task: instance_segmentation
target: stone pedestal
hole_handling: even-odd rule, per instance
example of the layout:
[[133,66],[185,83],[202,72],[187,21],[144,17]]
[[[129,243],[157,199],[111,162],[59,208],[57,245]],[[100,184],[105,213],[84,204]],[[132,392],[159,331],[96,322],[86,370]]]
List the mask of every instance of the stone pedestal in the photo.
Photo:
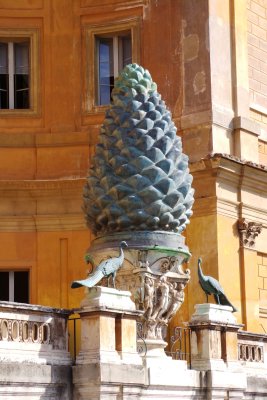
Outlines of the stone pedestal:
[[[242,398],[246,387],[246,377],[244,373],[227,369],[225,361],[235,359],[237,353],[228,349],[233,345],[234,333],[239,328],[229,308],[213,305],[198,305],[195,313],[190,324],[193,331],[193,369],[188,370],[185,362],[174,360],[158,351],[160,346],[148,346],[147,354],[141,358],[136,352],[136,338],[135,321],[139,314],[130,298],[130,293],[102,287],[96,287],[89,290],[80,310],[81,320],[81,332],[82,338],[81,351],[77,359],[77,363],[73,368],[74,400],[121,400],[154,398],[152,399],[181,398],[187,400],[197,397],[204,399],[227,399]],[[224,364],[224,371],[218,369]],[[162,350],[165,344],[162,340]]]
[[[190,278],[190,272],[187,268],[184,272],[182,264],[191,256],[185,242],[185,238],[177,233],[161,231],[135,231],[133,232],[120,232],[98,237],[93,241],[88,251],[89,258],[94,260],[94,264],[98,265],[105,258],[117,256],[120,242],[125,240],[128,246],[124,251],[124,260],[123,265],[118,271],[116,277],[116,287],[123,291],[131,291],[131,298],[134,302],[136,309],[140,311],[138,336],[141,342],[139,347],[145,347],[146,356],[157,356],[166,357],[164,350],[167,344],[164,340],[168,325],[173,316],[178,312],[184,301],[184,290]],[[100,285],[107,285],[107,279],[103,278]]]
[[238,361],[238,354],[237,333],[241,326],[236,323],[236,319],[233,314],[231,307],[224,306],[213,304],[197,304],[195,307],[195,312],[192,317],[189,325],[192,331],[191,346],[192,368],[198,370],[224,370],[230,366],[235,367],[239,366]]
[[76,360],[76,364],[73,368],[74,399],[107,399],[105,392],[110,384],[113,389],[109,391],[110,399],[116,398],[117,386],[123,384],[144,384],[145,375],[143,370],[142,359],[137,352],[136,347],[136,320],[140,313],[135,310],[135,305],[130,298],[130,292],[98,286],[87,290],[86,297],[82,302],[81,308],[78,312],[81,317],[81,350]]
[[136,348],[136,319],[141,313],[135,310],[135,306],[130,297],[130,292],[124,291],[120,291],[110,288],[98,286],[86,290],[86,296],[81,305],[82,308],[78,311],[81,317],[81,350],[77,358],[76,364],[82,364],[104,362],[118,363],[122,360],[141,364],[141,358],[138,356]]

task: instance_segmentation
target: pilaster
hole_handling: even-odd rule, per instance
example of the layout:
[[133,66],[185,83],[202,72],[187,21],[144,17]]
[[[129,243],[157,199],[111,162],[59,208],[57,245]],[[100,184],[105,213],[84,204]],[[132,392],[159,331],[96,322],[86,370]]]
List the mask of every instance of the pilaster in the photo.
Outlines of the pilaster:
[[188,289],[189,316],[193,311],[193,299],[197,302],[204,302],[205,298],[199,285],[195,268],[198,256],[203,258],[204,273],[218,279],[225,291],[228,297],[238,310],[237,317],[239,322],[244,323],[247,329],[261,333],[263,332],[259,315],[259,298],[257,253],[265,253],[267,233],[266,226],[266,203],[265,199],[267,191],[266,178],[266,169],[261,165],[240,159],[234,156],[223,154],[216,154],[191,164],[191,172],[194,178],[195,196],[194,212],[187,230],[187,243],[193,254],[189,267],[191,271],[191,283]]
[[261,331],[259,320],[259,304],[258,281],[257,254],[255,247],[256,239],[262,231],[262,224],[251,221],[247,221],[244,217],[238,220],[238,229],[240,240],[240,247],[239,252],[240,256],[241,278],[241,282],[243,301],[242,314],[246,331],[252,331]]
[[[234,155],[243,159],[259,162],[258,153],[258,137],[260,133],[260,127],[258,123],[249,119],[249,92],[248,69],[247,30],[246,2],[239,0],[221,2],[220,0],[208,1],[201,1],[193,0],[189,2],[182,1],[183,29],[182,49],[184,94],[183,100],[184,104],[180,122],[183,138],[183,146],[185,153],[189,155],[192,161],[196,161],[210,154],[219,152]],[[201,18],[196,19],[195,15]]]

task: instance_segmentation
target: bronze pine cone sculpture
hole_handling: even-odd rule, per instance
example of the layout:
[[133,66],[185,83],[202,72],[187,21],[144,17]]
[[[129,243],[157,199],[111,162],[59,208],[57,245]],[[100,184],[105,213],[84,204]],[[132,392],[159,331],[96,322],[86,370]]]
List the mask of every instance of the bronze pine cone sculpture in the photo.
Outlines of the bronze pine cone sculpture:
[[104,122],[101,128],[99,143],[96,147],[96,152],[84,190],[84,208],[88,226],[96,235],[122,231],[149,231],[162,230],[180,233],[184,230],[192,213],[191,209],[194,201],[192,185],[192,177],[189,173],[188,164],[188,157],[182,153],[182,146],[180,137],[175,136],[177,130],[172,121],[171,115],[157,90],[157,86],[152,80],[149,72],[136,64],[129,64],[124,69],[116,80],[112,95],[113,100],[106,114]]

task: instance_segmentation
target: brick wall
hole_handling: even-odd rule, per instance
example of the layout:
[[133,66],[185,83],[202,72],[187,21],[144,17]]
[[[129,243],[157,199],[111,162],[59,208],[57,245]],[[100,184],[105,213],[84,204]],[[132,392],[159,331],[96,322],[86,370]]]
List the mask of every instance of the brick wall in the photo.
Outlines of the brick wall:
[[260,306],[262,307],[266,307],[267,309],[267,254],[259,253],[257,257],[258,261],[258,284],[259,294]]
[[267,0],[247,0],[248,16],[248,56],[249,68],[250,90],[251,88],[250,97],[251,103],[259,106],[267,110]]
[[258,122],[262,127],[262,133],[261,137],[263,140],[259,142],[259,160],[261,164],[267,165],[267,94],[267,0],[247,0],[247,10],[248,48],[248,59],[249,75],[250,97],[250,118]]

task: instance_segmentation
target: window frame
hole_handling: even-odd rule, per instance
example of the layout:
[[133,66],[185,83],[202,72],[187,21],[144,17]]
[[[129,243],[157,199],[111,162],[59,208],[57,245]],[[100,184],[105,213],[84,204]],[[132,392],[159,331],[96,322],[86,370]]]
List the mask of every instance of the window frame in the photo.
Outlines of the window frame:
[[8,273],[8,277],[9,295],[9,300],[6,301],[12,302],[16,302],[15,299],[15,273],[20,272],[24,272],[28,274],[28,303],[25,304],[30,304],[30,270],[28,269],[0,269],[0,273]]
[[[109,35],[99,35],[95,36],[96,56],[96,65],[95,67],[97,72],[96,83],[96,87],[95,100],[98,106],[102,105],[106,106],[109,104],[100,104],[101,93],[100,72],[101,67],[100,66],[100,44],[103,39],[109,39],[112,43],[113,67],[114,81],[119,74],[119,72],[122,68],[123,62],[123,56],[121,39],[124,37],[128,37],[132,38],[131,31],[128,30],[117,33]],[[131,55],[132,57],[132,50]]]
[[104,36],[110,37],[113,36],[118,36],[126,32],[131,33],[132,59],[132,63],[140,63],[140,18],[133,18],[108,24],[87,26],[84,28],[86,44],[85,49],[85,97],[83,110],[85,114],[102,113],[107,109],[108,105],[97,105],[98,93],[98,60],[97,41],[99,37]]
[[40,62],[39,48],[40,36],[39,29],[6,29],[0,28],[0,40],[7,42],[13,42],[13,44],[16,40],[22,40],[24,39],[29,41],[29,103],[30,107],[26,109],[0,109],[0,116],[35,116],[39,114],[40,102],[40,89],[39,85],[40,79]]

